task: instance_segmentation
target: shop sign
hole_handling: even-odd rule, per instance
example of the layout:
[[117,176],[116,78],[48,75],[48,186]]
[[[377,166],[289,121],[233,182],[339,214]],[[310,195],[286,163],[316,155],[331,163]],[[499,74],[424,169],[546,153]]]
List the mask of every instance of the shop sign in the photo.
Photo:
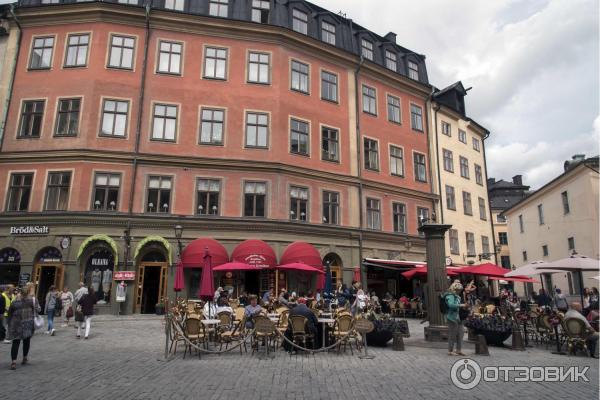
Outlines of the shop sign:
[[92,258],[91,261],[91,265],[94,266],[108,266],[109,264],[109,259],[103,258]]
[[59,258],[40,258],[40,262],[47,263],[60,263],[61,261],[61,259]]
[[30,282],[31,276],[31,274],[27,273],[21,273],[19,279],[19,286],[22,287],[26,286],[27,283]]
[[257,254],[253,254],[248,256],[244,259],[247,264],[255,266],[259,268],[267,268],[271,266],[266,263],[266,258],[262,255]]
[[135,271],[118,271],[114,273],[113,278],[114,280],[119,281],[131,281],[135,280]]
[[355,321],[354,326],[354,327],[359,333],[364,334],[368,333],[374,330],[374,324],[370,321],[366,319],[359,319]]
[[26,226],[14,226],[10,227],[10,235],[44,235],[49,234],[49,226],[31,225]]

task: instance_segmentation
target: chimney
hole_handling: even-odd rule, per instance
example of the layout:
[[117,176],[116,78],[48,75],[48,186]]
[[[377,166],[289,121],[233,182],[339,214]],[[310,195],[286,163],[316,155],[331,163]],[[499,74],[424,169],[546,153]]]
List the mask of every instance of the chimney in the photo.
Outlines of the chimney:
[[395,44],[396,44],[396,33],[392,32],[389,32],[383,37],[387,40]]
[[522,175],[514,175],[512,179],[513,184],[520,186],[522,186],[523,185],[522,180]]
[[494,184],[495,184],[496,180],[495,178],[491,178],[491,177],[487,179],[487,185],[490,186]]
[[573,155],[571,160],[569,160],[565,161],[564,166],[564,171],[566,172],[577,165],[581,162],[585,161],[585,154],[577,154]]

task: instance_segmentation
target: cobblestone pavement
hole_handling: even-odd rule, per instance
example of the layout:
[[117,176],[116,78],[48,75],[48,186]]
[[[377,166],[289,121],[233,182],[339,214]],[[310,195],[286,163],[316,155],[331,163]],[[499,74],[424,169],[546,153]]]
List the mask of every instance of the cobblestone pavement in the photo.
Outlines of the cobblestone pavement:
[[474,355],[472,344],[466,346],[465,352],[482,365],[523,366],[590,366],[587,376],[591,382],[537,383],[496,383],[482,382],[472,390],[464,391],[453,386],[450,379],[451,365],[460,358],[447,356],[444,343],[426,343],[423,339],[423,324],[409,319],[411,338],[405,339],[406,351],[386,349],[369,349],[376,358],[369,360],[346,354],[289,355],[280,351],[272,359],[237,352],[182,359],[181,355],[168,362],[163,361],[164,339],[162,320],[155,317],[98,317],[93,321],[90,340],[76,340],[74,328],[59,328],[54,337],[39,333],[34,336],[30,353],[30,365],[18,366],[16,371],[9,371],[10,345],[0,343],[0,385],[5,398],[50,399],[228,399],[243,400],[266,399],[310,400],[327,399],[448,399],[452,398],[473,399],[589,399],[598,398],[598,360],[582,357],[553,355],[544,346],[521,352],[490,347],[490,357]]

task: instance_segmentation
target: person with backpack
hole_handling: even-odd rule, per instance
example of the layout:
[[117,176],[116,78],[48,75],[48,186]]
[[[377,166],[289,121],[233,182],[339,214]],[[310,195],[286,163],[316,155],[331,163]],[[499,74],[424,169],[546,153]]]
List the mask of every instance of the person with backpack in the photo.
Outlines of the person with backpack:
[[60,315],[62,308],[62,303],[59,293],[54,285],[50,286],[48,294],[46,296],[45,307],[44,312],[47,316],[48,324],[47,334],[54,336],[55,332],[54,325],[54,315]]
[[[461,282],[453,282],[448,291],[440,297],[440,309],[444,315],[445,314],[448,327],[448,356],[457,355],[462,356],[466,355],[462,351],[462,343],[464,332],[463,324],[458,311],[462,308],[468,308],[468,305],[461,302],[461,298],[460,294],[463,289]],[[456,344],[456,351],[453,350]]]
[[77,331],[77,338],[80,339],[81,337],[81,330],[85,325],[84,339],[88,339],[90,331],[91,325],[91,321],[94,311],[94,306],[97,302],[96,295],[92,287],[90,285],[86,294],[84,294],[78,302],[78,309],[79,307],[82,318],[75,318],[78,324]]

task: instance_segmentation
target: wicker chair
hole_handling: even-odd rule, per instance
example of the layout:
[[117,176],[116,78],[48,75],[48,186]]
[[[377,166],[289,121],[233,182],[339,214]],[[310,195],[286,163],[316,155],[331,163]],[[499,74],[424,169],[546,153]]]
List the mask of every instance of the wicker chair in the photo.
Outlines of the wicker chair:
[[293,315],[289,317],[289,323],[292,329],[292,336],[293,342],[306,348],[307,342],[309,341],[314,344],[314,335],[310,332],[308,332],[308,321],[306,317],[299,315]]
[[410,303],[410,315],[413,317],[417,317],[418,315],[418,305],[419,303],[415,301],[411,302]]
[[404,318],[406,317],[407,307],[405,303],[400,301],[398,303],[398,309],[397,313],[398,317]]
[[[193,344],[198,345],[207,341],[207,336],[205,331],[204,326],[198,318],[187,318],[185,322],[185,330],[184,330],[187,340]],[[188,347],[191,354],[192,345],[188,344],[184,353],[184,359],[188,349]],[[199,359],[201,354],[199,350],[198,353]]]
[[224,343],[226,350],[230,344],[235,341],[244,341],[240,345],[240,354],[242,354],[242,345],[246,353],[247,351],[245,340],[245,324],[246,320],[245,315],[240,322],[229,329],[221,332],[219,336],[220,350],[221,350]]
[[[176,354],[177,348],[177,343],[182,342],[186,346],[186,342],[184,337],[185,329],[177,317],[173,317],[170,322],[171,324],[171,336],[170,338],[171,344],[169,348],[169,354],[172,350],[174,355]],[[180,331],[176,328],[179,327]],[[179,331],[183,332],[183,334]],[[173,350],[174,346],[174,352]]]
[[[336,342],[338,342],[337,349],[339,354],[341,349],[342,343],[344,346],[344,353],[346,350],[346,346],[349,344],[350,340],[353,336],[353,328],[354,320],[351,315],[341,315],[336,319],[333,330],[333,335]],[[353,356],[352,347],[350,344],[350,349]]]
[[587,328],[585,322],[577,318],[566,318],[561,321],[561,324],[566,337],[567,347],[570,354],[576,355],[578,350],[583,350],[589,357],[589,352],[586,345],[586,340],[589,336],[591,332]]
[[258,315],[253,317],[254,321],[254,329],[252,351],[258,350],[258,342],[263,341],[265,347],[268,355],[271,346],[275,351],[275,345],[277,337],[277,332],[276,326],[267,316]]

